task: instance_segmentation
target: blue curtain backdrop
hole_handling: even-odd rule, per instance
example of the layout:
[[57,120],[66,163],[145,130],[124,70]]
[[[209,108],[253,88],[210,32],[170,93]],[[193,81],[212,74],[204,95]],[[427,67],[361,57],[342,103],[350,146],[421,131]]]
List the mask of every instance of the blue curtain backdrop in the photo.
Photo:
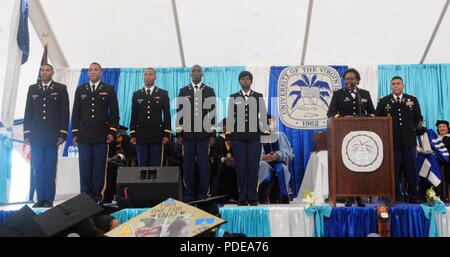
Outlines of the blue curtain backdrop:
[[[102,81],[113,86],[116,92],[117,93],[119,78],[121,69],[119,68],[103,68],[102,71],[103,71],[103,75],[101,81]],[[68,155],[68,149],[72,144],[72,125],[70,121],[67,139],[67,141],[64,147],[63,157]],[[84,68],[86,69],[82,69],[79,80],[78,86],[83,85],[83,84],[88,82],[89,81],[88,74],[88,69]]]
[[[238,74],[246,68],[242,66],[235,67],[203,67],[203,82],[207,85],[213,88],[219,101],[224,105],[220,105],[217,116],[219,120],[225,116],[228,101],[226,100],[229,95],[239,90],[240,86],[239,87]],[[131,116],[131,102],[133,93],[144,86],[143,73],[144,75],[144,68],[127,68],[121,70],[118,89],[118,96],[120,115],[120,124],[129,127]],[[175,116],[176,110],[176,98],[181,88],[191,83],[190,72],[190,68],[156,68],[157,76],[156,85],[161,88],[167,90],[171,101],[172,128],[174,129]]]
[[417,97],[425,120],[425,125],[429,128],[435,129],[435,121],[441,119],[450,120],[450,106],[448,102],[450,98],[450,64],[433,64],[419,65],[415,64],[413,65],[380,65],[379,68],[378,81],[379,97],[391,94],[391,89],[390,82],[393,76],[400,76],[403,78],[405,86],[405,93],[413,95]]
[[[313,133],[320,131],[325,131],[325,129],[321,130],[305,130],[293,129],[286,126],[279,120],[279,130],[285,132],[293,147],[295,157],[293,161],[292,160],[289,167],[291,174],[291,186],[293,194],[297,195],[299,189],[301,184],[308,161],[313,148]],[[277,85],[280,74],[287,66],[274,66],[270,68],[269,89],[269,99],[277,96]],[[330,66],[336,69],[342,78],[344,73],[348,68],[348,66]],[[277,107],[272,105],[276,104],[269,100],[269,112],[275,114]],[[342,84],[344,86],[343,81]]]

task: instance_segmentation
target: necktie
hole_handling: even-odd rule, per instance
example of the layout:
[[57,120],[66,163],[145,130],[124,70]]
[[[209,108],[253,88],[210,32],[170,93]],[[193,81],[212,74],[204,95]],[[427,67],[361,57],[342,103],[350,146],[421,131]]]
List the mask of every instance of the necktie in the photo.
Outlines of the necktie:
[[396,97],[397,103],[400,103],[400,97],[398,96]]
[[92,93],[96,92],[95,91],[95,84],[92,84]]
[[151,93],[150,89],[147,89],[147,94],[149,97]]
[[48,85],[44,85],[44,91],[47,91],[48,87]]
[[199,89],[198,85],[196,85],[194,86],[195,90],[198,90]]

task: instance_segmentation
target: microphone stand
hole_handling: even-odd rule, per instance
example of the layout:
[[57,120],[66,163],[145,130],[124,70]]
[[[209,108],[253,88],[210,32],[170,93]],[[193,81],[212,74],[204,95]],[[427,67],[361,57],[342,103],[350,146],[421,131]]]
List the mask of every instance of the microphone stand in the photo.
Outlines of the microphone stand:
[[358,116],[361,116],[359,117],[363,116],[362,113],[362,107],[361,96],[358,88],[355,87],[355,90],[358,103]]

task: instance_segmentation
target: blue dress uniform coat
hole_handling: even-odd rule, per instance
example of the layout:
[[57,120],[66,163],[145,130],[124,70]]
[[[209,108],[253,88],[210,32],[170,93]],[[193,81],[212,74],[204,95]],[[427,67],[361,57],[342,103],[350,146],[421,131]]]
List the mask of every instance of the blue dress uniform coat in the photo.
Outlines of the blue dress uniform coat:
[[421,111],[419,103],[416,97],[404,93],[400,104],[396,102],[393,95],[391,94],[380,99],[376,111],[376,116],[391,116],[393,121],[393,131],[394,147],[397,149],[402,149],[416,147],[416,128],[421,115]]
[[95,92],[91,92],[91,87],[89,83],[83,85],[78,87],[75,94],[72,116],[72,131],[73,137],[78,137],[78,142],[84,144],[91,144],[106,143],[107,135],[109,134],[114,135],[117,131],[119,123],[119,114],[117,98],[113,86],[100,82],[97,87]]
[[46,86],[48,87],[45,91],[43,82],[30,86],[28,91],[23,125],[24,131],[24,138],[30,140],[31,150],[31,174],[34,178],[31,182],[35,184],[38,203],[41,208],[45,204],[51,204],[54,199],[56,187],[55,181],[56,177],[57,153],[58,148],[56,145],[58,136],[65,140],[67,136],[67,129],[69,121],[69,102],[68,93],[65,85],[53,81]]
[[100,81],[93,92],[90,83],[79,86],[76,91],[72,115],[72,132],[74,137],[78,137],[79,160],[80,172],[80,191],[89,195],[95,200],[100,202],[103,198],[103,193],[105,189],[105,177],[108,147],[106,143],[108,134],[115,135],[117,131],[119,121],[118,104],[116,95],[113,87]]
[[[356,88],[355,91],[356,93],[354,97],[349,90],[344,88],[338,90],[334,92],[332,98],[327,115],[329,117],[334,117],[338,115],[342,117],[345,116],[369,116],[375,114],[375,109],[371,99],[369,91],[362,89]],[[361,101],[358,100],[360,95]]]
[[31,145],[50,146],[56,145],[57,139],[59,137],[66,139],[69,120],[69,102],[68,93],[65,85],[55,82],[51,82],[48,89],[44,91],[42,83],[31,85],[28,91],[24,119],[24,138],[30,139]]
[[[216,108],[215,93],[213,89],[202,83],[198,92],[201,92],[201,96],[194,93],[194,86],[190,84],[180,89],[177,103],[190,103],[190,109],[183,109],[189,106],[178,105],[177,111],[177,115],[185,115],[189,114],[190,122],[184,117],[177,117],[178,124],[176,129],[178,134],[182,136],[186,140],[205,140],[215,136],[216,116],[215,118]],[[204,127],[203,122],[205,118],[211,120],[211,127]],[[205,106],[206,99],[214,99],[212,106]],[[201,121],[196,130],[195,121],[197,120]]]
[[132,104],[132,110],[130,126],[130,136],[136,138],[136,144],[161,144],[163,136],[170,138],[171,132],[170,100],[167,91],[154,86],[152,93],[149,96],[146,92],[144,87],[133,93]]

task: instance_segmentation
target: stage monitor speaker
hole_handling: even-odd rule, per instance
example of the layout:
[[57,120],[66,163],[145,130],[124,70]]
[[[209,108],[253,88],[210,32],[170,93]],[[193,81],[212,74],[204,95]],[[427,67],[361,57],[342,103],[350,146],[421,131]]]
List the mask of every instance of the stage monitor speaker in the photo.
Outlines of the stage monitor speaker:
[[118,169],[117,184],[117,199],[119,208],[137,208],[152,207],[169,198],[171,198],[182,201],[182,191],[181,176],[179,167],[171,166],[165,167],[122,167]]

